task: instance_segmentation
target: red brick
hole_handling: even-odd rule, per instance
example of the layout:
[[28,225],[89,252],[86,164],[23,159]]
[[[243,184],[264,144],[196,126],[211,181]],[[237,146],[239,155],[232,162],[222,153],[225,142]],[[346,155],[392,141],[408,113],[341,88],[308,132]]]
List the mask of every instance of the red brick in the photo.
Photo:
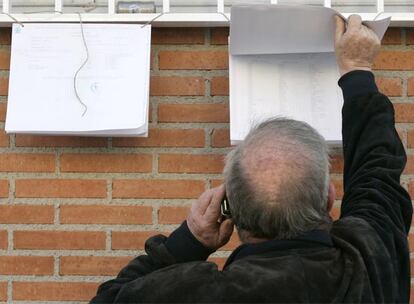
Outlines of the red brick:
[[228,69],[228,53],[225,51],[159,51],[159,69],[164,70],[171,70],[175,69],[180,70],[195,70],[199,69],[204,70],[219,70]]
[[3,130],[1,130],[0,133],[0,147],[8,147],[10,143],[10,139],[8,134]]
[[4,153],[0,155],[0,171],[3,172],[55,172],[55,156],[52,154],[28,154]]
[[150,70],[152,71],[154,69],[156,52],[157,51],[151,50],[150,55]]
[[204,182],[196,180],[155,180],[144,179],[140,180],[114,180],[113,185],[113,198],[135,198],[174,199],[197,198],[204,189]]
[[146,206],[123,206],[115,205],[117,206],[99,205],[61,205],[60,210],[60,222],[64,224],[152,224],[152,207]]
[[373,68],[377,70],[414,70],[414,51],[381,51],[376,58],[374,64]]
[[5,230],[0,230],[0,249],[7,249],[8,245],[8,232]]
[[391,45],[400,44],[402,43],[401,34],[401,29],[399,28],[388,28],[381,42],[382,45]]
[[204,44],[204,28],[185,27],[181,28],[175,28],[166,27],[162,28],[152,28],[152,44]]
[[[403,174],[413,174],[414,172],[414,155],[407,155],[407,163],[404,171]],[[411,186],[414,186],[414,182],[412,185],[411,181],[409,187],[412,188]],[[414,189],[413,187],[412,196],[414,197]]]
[[400,139],[403,143],[404,145],[405,143],[405,138],[404,140],[405,136],[405,132],[406,134],[405,130],[399,129],[397,128],[396,130],[398,135]]
[[[414,197],[414,181],[410,181],[408,185],[408,191],[411,197]],[[414,167],[413,169],[412,166],[413,168],[412,164],[411,167],[409,171],[412,172],[413,172]],[[404,172],[407,173],[409,172]]]
[[391,97],[394,96],[401,96],[402,94],[402,79],[400,78],[377,78],[376,82],[380,91],[384,94]]
[[[414,271],[414,259],[412,256],[410,259],[410,268],[412,274]],[[411,303],[412,302],[414,299],[411,299]]]
[[161,122],[197,122],[224,123],[229,122],[229,108],[227,104],[160,104],[158,110],[158,120]]
[[3,275],[53,275],[54,267],[54,258],[51,256],[47,257],[41,256],[0,256],[0,274]]
[[[414,146],[414,129],[410,129],[412,130],[407,130],[407,147],[409,148],[413,148]],[[404,144],[404,131],[402,130],[397,130],[399,134],[401,140]]]
[[10,45],[11,43],[11,28],[9,27],[3,27],[5,28],[0,28],[0,44],[3,45]]
[[341,155],[331,155],[331,163],[330,161],[331,167],[330,172],[333,173],[343,173],[343,169],[344,163],[343,156]]
[[406,41],[408,45],[410,45],[414,44],[414,29],[406,29]]
[[229,29],[228,27],[222,27],[220,28],[212,28],[211,31],[211,44],[216,45],[228,45]]
[[213,133],[212,134],[211,146],[216,148],[229,147],[231,146],[230,137],[230,133],[229,129],[214,129]]
[[165,173],[221,173],[223,169],[224,165],[224,156],[215,154],[202,155],[190,154],[161,154],[159,157],[159,166],[158,171]]
[[134,257],[122,257],[82,256],[64,256],[60,258],[60,275],[82,275],[105,276],[114,276],[118,274],[120,270],[128,264]]
[[9,70],[10,68],[10,51],[5,49],[0,49],[0,70]]
[[161,224],[178,224],[184,221],[186,218],[189,212],[190,208],[190,206],[161,206],[158,212],[158,222]]
[[231,237],[228,243],[219,249],[219,250],[232,251],[237,248],[237,247],[241,245],[240,239],[239,238],[237,232],[234,232]]
[[414,284],[411,284],[410,287],[411,287],[410,290],[410,302],[408,303],[413,304],[414,304]]
[[152,236],[160,234],[166,235],[166,233],[155,231],[140,231],[120,232],[112,231],[112,249],[117,250],[121,249],[126,250],[143,250],[145,245],[146,240]]
[[60,161],[61,165],[61,172],[117,172],[121,173],[126,172],[134,172],[138,173],[143,172],[151,172],[152,168],[152,155],[148,154],[91,154],[63,154]]
[[0,77],[0,95],[4,96],[8,95],[8,91],[9,79],[8,77]]
[[153,121],[153,117],[152,119],[153,113],[152,115],[153,111],[153,107],[154,107],[152,103],[149,103],[149,107],[148,120],[150,123]]
[[408,85],[407,92],[408,96],[414,96],[414,78],[409,78],[408,81]]
[[229,94],[229,78],[227,77],[213,77],[211,81],[211,95],[214,96],[218,96],[216,95],[223,96],[228,96]]
[[201,96],[205,94],[205,85],[203,77],[182,77],[172,76],[168,77],[156,76],[152,76],[150,83],[150,95],[155,96]]
[[336,199],[342,199],[343,197],[343,181],[341,180],[332,180],[330,181],[334,184],[335,188],[336,195]]
[[89,301],[96,293],[99,283],[83,282],[13,282],[13,292],[12,296],[14,301],[26,301],[24,300],[33,301]]
[[52,224],[54,221],[54,206],[50,205],[19,205],[0,205],[0,223],[3,224]]
[[222,179],[214,179],[210,181],[210,188],[214,188],[219,186],[223,184],[224,182],[224,180]]
[[16,146],[19,147],[107,147],[107,138],[101,137],[88,137],[66,136],[49,136],[31,135],[27,135],[18,134],[16,137]]
[[407,138],[408,142],[407,144],[408,148],[414,148],[414,129],[410,129],[412,130],[408,130],[407,134]]
[[105,249],[106,236],[104,231],[97,232],[91,231],[14,231],[14,249],[39,249],[62,250],[83,250],[92,249],[96,250],[101,249]]
[[208,258],[208,261],[216,264],[219,270],[222,270],[224,266],[227,259],[228,258],[218,257],[212,257]]
[[410,233],[408,235],[409,248],[410,250],[408,251],[413,252],[414,250],[414,234]]
[[125,138],[113,138],[112,143],[113,147],[204,147],[205,141],[205,135],[203,129],[151,129],[149,132],[149,137],[145,138],[144,137],[136,138],[127,137]]
[[[7,293],[8,283],[6,282],[0,282],[0,301],[5,301],[3,302],[7,301]],[[1,38],[1,33],[0,35],[0,40]]]
[[395,114],[395,121],[398,122],[410,122],[414,121],[414,104],[406,104],[400,103],[402,104],[394,104]]
[[0,198],[7,198],[9,195],[9,184],[8,180],[0,180]]
[[[3,102],[0,102],[0,121],[3,121],[4,122],[6,118],[7,107],[7,103]],[[1,86],[1,81],[0,82],[0,88]],[[0,78],[1,79],[1,76]]]
[[[412,274],[414,271],[414,258],[410,258],[410,270]],[[411,304],[414,300],[414,299],[411,298],[410,301]],[[413,292],[409,292],[411,293],[412,296],[413,294]]]
[[105,198],[107,195],[106,180],[87,180],[65,179],[23,179],[21,180],[16,180],[16,197],[35,198],[41,197],[42,198]]

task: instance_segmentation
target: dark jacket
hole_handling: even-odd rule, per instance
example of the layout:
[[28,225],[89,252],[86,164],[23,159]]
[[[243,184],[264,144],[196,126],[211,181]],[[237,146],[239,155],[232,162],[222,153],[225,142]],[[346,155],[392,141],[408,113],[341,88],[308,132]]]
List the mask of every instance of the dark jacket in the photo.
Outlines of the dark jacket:
[[343,120],[344,189],[340,219],[334,222],[331,231],[315,230],[293,240],[273,240],[253,245],[242,245],[233,252],[222,271],[218,270],[216,264],[204,261],[210,253],[192,236],[185,223],[169,237],[157,236],[150,238],[146,243],[146,255],[139,256],[129,263],[116,278],[101,285],[92,303],[192,302],[240,302],[311,303],[409,303],[410,271],[407,238],[412,216],[411,198],[400,184],[400,177],[406,162],[405,151],[394,126],[394,109],[387,97],[378,92],[372,72],[354,71],[343,76],[338,82],[344,93]]

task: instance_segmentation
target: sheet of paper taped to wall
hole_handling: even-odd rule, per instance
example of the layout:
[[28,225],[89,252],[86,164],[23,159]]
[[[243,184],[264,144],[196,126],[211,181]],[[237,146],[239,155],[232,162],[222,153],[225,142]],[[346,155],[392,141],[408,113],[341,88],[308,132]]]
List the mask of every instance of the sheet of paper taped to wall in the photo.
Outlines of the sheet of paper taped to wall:
[[23,26],[14,23],[13,30],[8,106],[5,130],[10,133],[81,135],[108,136],[146,136],[148,131],[148,112],[151,27],[134,24],[82,24],[89,53],[89,59],[83,69],[79,71],[77,83],[78,94],[87,107],[86,114],[82,116],[84,109],[76,97],[74,87],[74,75],[86,58],[86,53],[79,24],[34,24],[28,23]]
[[[242,141],[252,126],[266,119],[277,116],[287,117],[307,122],[319,131],[330,144],[341,144],[341,110],[343,102],[342,94],[337,84],[339,76],[334,51],[335,16],[337,12],[330,8],[306,6],[266,5],[233,6],[231,11],[230,48],[230,138],[233,145]],[[389,18],[364,23],[374,30],[378,36],[382,38],[390,22]]]

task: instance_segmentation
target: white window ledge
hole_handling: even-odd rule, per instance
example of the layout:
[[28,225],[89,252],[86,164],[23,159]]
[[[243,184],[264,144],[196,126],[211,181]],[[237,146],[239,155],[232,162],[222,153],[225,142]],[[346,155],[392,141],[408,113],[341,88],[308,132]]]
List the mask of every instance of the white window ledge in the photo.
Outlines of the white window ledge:
[[[228,20],[222,14],[216,13],[167,13],[160,16],[152,23],[154,27],[225,27],[229,25]],[[82,13],[82,22],[105,22],[128,23],[144,23],[148,22],[160,14],[110,14]],[[67,13],[62,14],[56,13],[49,13],[27,14],[17,13],[11,15],[22,23],[27,22],[79,22],[79,15]],[[378,18],[380,19],[391,16],[391,26],[396,27],[414,27],[414,13],[383,13]],[[6,14],[0,14],[0,27],[6,27],[11,25],[14,21]],[[378,15],[375,13],[361,13],[363,20],[372,20]],[[226,14],[227,18],[230,18],[230,14]],[[351,14],[342,14],[346,17]]]

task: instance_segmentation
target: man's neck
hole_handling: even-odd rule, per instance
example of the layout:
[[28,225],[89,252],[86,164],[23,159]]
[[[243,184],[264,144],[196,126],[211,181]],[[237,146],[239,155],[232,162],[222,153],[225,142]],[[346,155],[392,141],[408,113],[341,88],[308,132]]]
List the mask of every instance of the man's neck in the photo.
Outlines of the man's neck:
[[264,242],[269,240],[271,239],[262,238],[258,238],[250,236],[245,236],[243,240],[242,241],[243,244],[255,244]]

